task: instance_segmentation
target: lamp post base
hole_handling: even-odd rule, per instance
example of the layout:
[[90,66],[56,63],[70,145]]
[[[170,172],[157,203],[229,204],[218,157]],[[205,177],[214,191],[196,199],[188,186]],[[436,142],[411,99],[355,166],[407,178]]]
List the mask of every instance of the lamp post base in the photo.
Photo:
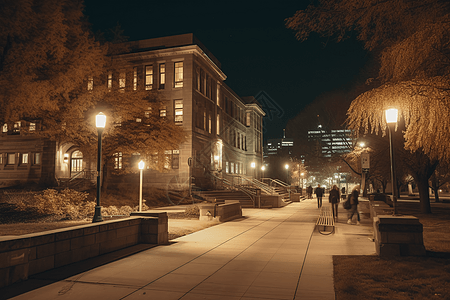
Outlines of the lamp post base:
[[92,222],[94,223],[98,222],[102,222],[103,220],[101,213],[101,206],[97,206],[96,205],[95,210],[94,216]]

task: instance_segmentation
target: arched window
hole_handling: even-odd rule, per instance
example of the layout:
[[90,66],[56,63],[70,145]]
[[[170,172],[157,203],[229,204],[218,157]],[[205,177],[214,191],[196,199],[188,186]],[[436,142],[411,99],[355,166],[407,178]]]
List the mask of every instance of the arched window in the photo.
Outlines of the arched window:
[[71,160],[71,172],[74,173],[81,172],[83,169],[83,155],[81,151],[77,150],[73,152],[72,151]]

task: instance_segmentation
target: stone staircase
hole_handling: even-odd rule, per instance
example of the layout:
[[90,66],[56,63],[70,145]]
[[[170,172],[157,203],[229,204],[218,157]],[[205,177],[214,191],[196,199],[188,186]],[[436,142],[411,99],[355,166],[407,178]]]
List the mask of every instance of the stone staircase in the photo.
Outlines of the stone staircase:
[[285,187],[274,187],[274,188],[276,192],[277,193],[282,196],[282,201],[286,203],[286,205],[292,202],[290,199],[290,194],[287,188]]
[[205,200],[209,202],[223,203],[227,200],[233,200],[241,202],[241,207],[246,208],[253,208],[254,206],[253,201],[250,196],[241,191],[229,190],[214,190],[212,191],[203,191],[193,192],[196,196]]

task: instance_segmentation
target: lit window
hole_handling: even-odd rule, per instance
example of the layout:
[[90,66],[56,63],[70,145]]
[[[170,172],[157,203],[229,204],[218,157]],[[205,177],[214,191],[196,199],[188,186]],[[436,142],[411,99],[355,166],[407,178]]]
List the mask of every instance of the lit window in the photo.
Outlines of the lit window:
[[6,123],[2,126],[2,132],[5,133],[8,131],[8,127]]
[[34,153],[34,164],[38,165],[41,164],[41,153]]
[[3,165],[3,153],[0,153],[0,166]]
[[94,81],[92,76],[89,76],[88,78],[87,89],[88,91],[92,91],[93,89]]
[[172,169],[179,169],[179,150],[173,150],[172,161]]
[[146,118],[150,118],[151,112],[152,112],[152,108],[150,107],[148,107],[146,111],[144,113]]
[[216,134],[219,135],[220,133],[220,114],[217,114],[216,123]]
[[225,172],[228,173],[229,173],[229,164],[227,160],[225,163]]
[[114,169],[119,170],[117,169],[122,169],[123,165],[122,164],[122,152],[119,152],[114,154]]
[[196,70],[196,88],[199,92],[201,89],[201,81],[200,70],[198,67]]
[[110,92],[112,88],[112,78],[113,80],[112,72],[109,72],[108,74],[107,83],[107,87]]
[[183,87],[183,62],[176,62],[175,65],[175,81],[174,88]]
[[219,94],[220,90],[219,85],[217,85],[216,92],[216,105],[219,106],[220,106],[220,99]]
[[246,126],[250,126],[251,122],[251,116],[250,112],[247,112],[246,115]]
[[29,131],[35,131],[36,129],[36,123],[31,122],[29,126]]
[[163,63],[159,65],[159,70],[160,82],[159,89],[164,89],[165,87],[165,64]]
[[119,75],[119,88],[120,92],[124,93],[123,92],[125,91],[126,81],[126,74],[125,72],[121,72]]
[[232,175],[234,172],[234,163],[231,162],[230,164],[231,166],[230,171]]
[[13,165],[15,164],[15,160],[16,154],[14,153],[8,153],[7,156],[7,164],[9,165]]
[[203,117],[203,129],[206,130],[206,123],[207,125],[206,120],[206,112],[204,112]]
[[164,169],[170,169],[171,167],[172,150],[167,150],[165,151],[164,164]]
[[133,70],[133,90],[137,90],[138,75],[137,71],[137,67],[134,67]]
[[21,155],[21,164],[28,164],[28,153],[24,153],[22,154]]
[[160,117],[166,117],[167,114],[167,110],[166,106],[162,106],[160,110]]
[[152,89],[153,81],[153,66],[151,65],[147,65],[149,66],[145,66],[145,88],[146,90],[150,90]]
[[20,132],[21,122],[19,121],[14,123],[14,127],[13,131],[16,132]]
[[212,133],[212,119],[210,114],[208,117],[209,118],[208,123],[208,129],[209,133]]
[[178,124],[183,122],[183,100],[174,100],[175,112],[175,123],[179,123]]

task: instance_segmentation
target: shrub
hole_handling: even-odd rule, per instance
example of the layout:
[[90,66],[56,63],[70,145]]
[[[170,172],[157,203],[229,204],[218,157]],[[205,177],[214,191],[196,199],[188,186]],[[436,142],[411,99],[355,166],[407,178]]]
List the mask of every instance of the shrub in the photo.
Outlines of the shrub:
[[199,217],[200,215],[200,210],[198,205],[189,205],[191,206],[187,206],[185,210],[185,215],[191,217]]
[[108,206],[110,207],[106,207],[102,209],[102,214],[104,215],[108,215],[112,216],[119,215],[120,213],[119,209],[115,206]]
[[66,189],[59,192],[53,189],[48,189],[34,196],[34,203],[32,204],[40,214],[56,215],[62,219],[81,219],[93,213],[95,206],[94,202],[87,201],[88,194],[69,189]]
[[119,214],[122,215],[130,215],[133,210],[130,206],[122,206],[119,210]]

